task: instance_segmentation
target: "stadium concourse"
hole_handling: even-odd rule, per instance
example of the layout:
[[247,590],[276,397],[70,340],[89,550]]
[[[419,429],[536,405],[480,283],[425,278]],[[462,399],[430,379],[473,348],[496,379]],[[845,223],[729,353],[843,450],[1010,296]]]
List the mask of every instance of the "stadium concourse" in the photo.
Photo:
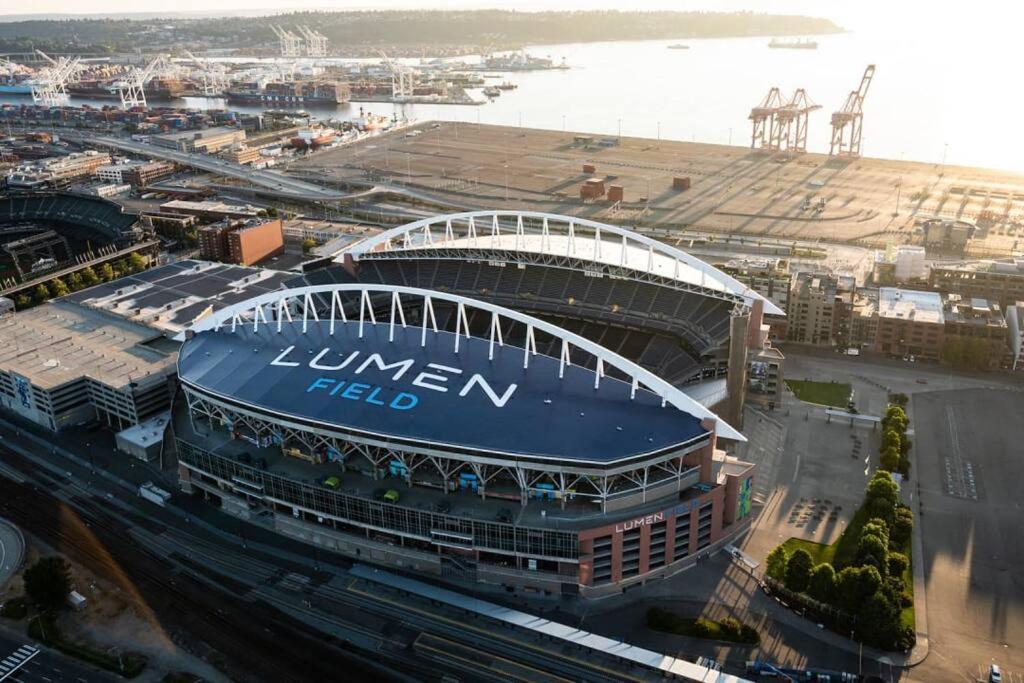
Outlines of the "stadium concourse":
[[458,581],[479,581],[514,589],[597,596],[680,571],[731,541],[748,526],[754,465],[727,457],[722,446],[745,438],[735,427],[747,385],[748,353],[764,345],[763,313],[783,313],[754,291],[689,254],[619,227],[569,217],[525,212],[473,212],[418,221],[359,242],[329,266],[199,318],[183,332],[178,372],[183,393],[174,420],[181,484],[240,516],[271,515],[277,531],[355,557]]

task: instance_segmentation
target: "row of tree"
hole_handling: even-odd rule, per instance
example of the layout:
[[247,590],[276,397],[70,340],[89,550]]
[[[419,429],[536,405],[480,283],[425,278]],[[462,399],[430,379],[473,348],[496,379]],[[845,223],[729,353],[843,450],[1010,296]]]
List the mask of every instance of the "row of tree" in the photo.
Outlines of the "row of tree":
[[16,309],[23,310],[41,304],[53,298],[65,296],[73,292],[144,270],[148,267],[147,261],[137,253],[132,253],[127,257],[112,264],[108,262],[103,264],[97,269],[88,266],[63,278],[58,277],[36,286],[31,294],[23,293],[15,297]]
[[880,468],[888,472],[897,472],[905,478],[909,477],[910,467],[909,454],[912,444],[907,435],[908,419],[903,407],[895,403],[891,403],[881,421],[882,435],[880,449]]
[[[770,577],[780,582],[790,591],[807,596],[818,602],[836,609],[847,615],[859,640],[870,645],[892,650],[904,650],[914,646],[915,636],[913,629],[901,625],[901,609],[912,606],[913,600],[904,579],[911,562],[903,550],[908,548],[913,528],[913,518],[910,510],[899,503],[899,490],[888,471],[878,470],[868,483],[863,504],[854,520],[868,516],[868,520],[860,529],[854,557],[844,566],[838,568],[827,562],[814,565],[812,556],[801,547],[790,554],[784,545],[775,548],[766,559],[766,571]],[[852,524],[846,533],[855,533]]]
[[[993,344],[990,340],[979,338],[967,338],[953,336],[944,338],[941,353],[943,362],[958,370],[979,371],[988,370],[1001,360],[1001,354],[993,348]],[[1001,339],[997,347],[1001,349]]]

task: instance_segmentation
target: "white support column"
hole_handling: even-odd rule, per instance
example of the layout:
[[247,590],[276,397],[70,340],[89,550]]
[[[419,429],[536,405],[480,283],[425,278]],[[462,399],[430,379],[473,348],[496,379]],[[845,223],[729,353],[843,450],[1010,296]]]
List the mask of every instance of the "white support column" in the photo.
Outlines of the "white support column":
[[345,313],[344,306],[342,302],[338,291],[333,291],[331,299],[331,307],[330,326],[329,330],[332,337],[334,333],[336,316],[335,315],[335,310],[336,306],[341,315],[342,322],[347,322],[347,317]]
[[292,323],[290,310],[286,306],[286,297],[283,296],[278,299],[276,316],[277,318],[277,333],[281,333],[284,318],[286,310],[289,319],[289,323]]
[[594,236],[594,245],[595,259],[599,260],[601,256],[601,231],[599,227],[596,226]]
[[569,352],[569,346],[567,341],[563,339],[561,347],[559,367],[559,379],[564,378],[564,369],[566,365],[571,365],[571,360]]
[[438,330],[431,296],[426,296],[424,299],[424,311],[422,320],[421,343],[421,348],[425,346],[428,318],[430,321],[434,332],[437,333]]
[[637,378],[633,376],[631,383],[630,398],[632,401],[635,397],[638,387],[639,382]]
[[529,358],[531,354],[536,355],[536,346],[534,329],[532,325],[527,325],[526,340],[524,347],[523,369],[528,369]]
[[648,245],[648,257],[647,272],[650,273],[653,271],[653,267],[654,253],[653,245]]
[[265,324],[269,324],[264,313],[262,304],[255,304],[253,311],[253,331],[254,333],[258,331],[258,327],[261,317]]
[[368,312],[371,324],[377,325],[376,324],[375,316],[367,289],[361,289],[359,330],[358,335],[360,339],[363,337],[363,330],[366,313]]
[[571,219],[568,223],[568,230],[567,249],[566,256],[569,257],[574,253],[574,242],[575,224]]
[[621,238],[621,247],[620,262],[620,266],[625,267],[627,263],[627,251],[628,247],[626,235],[624,233]]
[[525,236],[525,229],[522,214],[517,214],[516,231],[516,239],[515,246],[517,250],[522,249]]
[[468,319],[466,315],[465,306],[464,302],[459,302],[457,306],[457,328],[456,330],[454,352],[458,354],[460,346],[461,330],[465,329],[467,339],[470,339],[470,333]]
[[595,390],[599,389],[600,380],[604,375],[604,364],[602,359],[598,356],[595,372],[595,377],[594,388]]
[[541,251],[545,253],[550,252],[550,234],[548,218],[545,216],[542,221],[541,244]]
[[477,241],[477,234],[474,217],[470,216],[468,220],[468,237],[469,237],[471,246],[475,247],[478,246]]
[[314,321],[319,322],[319,318],[312,300],[312,296],[307,292],[304,297],[303,310],[303,322],[302,331],[304,335],[307,331],[307,326],[309,315],[312,314]]
[[452,226],[451,220],[447,218],[445,228],[445,242],[451,242],[455,240],[455,238]]
[[492,312],[491,323],[489,347],[488,359],[493,361],[493,354],[495,339],[497,339],[499,347],[503,347],[503,341],[500,326],[500,318],[496,312]]

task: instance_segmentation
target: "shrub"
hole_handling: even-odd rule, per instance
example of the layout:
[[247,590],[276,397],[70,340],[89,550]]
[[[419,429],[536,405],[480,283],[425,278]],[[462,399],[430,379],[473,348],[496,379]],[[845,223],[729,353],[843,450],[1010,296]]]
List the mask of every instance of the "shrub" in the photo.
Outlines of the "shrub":
[[897,552],[890,552],[887,559],[889,574],[895,577],[902,577],[904,573],[909,567],[909,560],[904,554]]
[[898,547],[903,547],[908,543],[911,537],[914,525],[913,514],[911,510],[904,506],[900,506],[895,510],[891,534],[891,541]]

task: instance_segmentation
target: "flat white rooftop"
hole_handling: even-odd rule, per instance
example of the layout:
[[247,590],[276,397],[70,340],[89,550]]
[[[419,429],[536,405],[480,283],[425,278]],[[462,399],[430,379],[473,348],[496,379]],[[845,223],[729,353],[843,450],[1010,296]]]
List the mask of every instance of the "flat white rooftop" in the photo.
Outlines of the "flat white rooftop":
[[941,295],[936,292],[929,292],[888,287],[881,287],[879,291],[878,312],[880,318],[900,319],[913,322],[943,324],[945,320]]

